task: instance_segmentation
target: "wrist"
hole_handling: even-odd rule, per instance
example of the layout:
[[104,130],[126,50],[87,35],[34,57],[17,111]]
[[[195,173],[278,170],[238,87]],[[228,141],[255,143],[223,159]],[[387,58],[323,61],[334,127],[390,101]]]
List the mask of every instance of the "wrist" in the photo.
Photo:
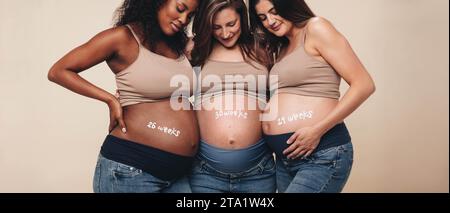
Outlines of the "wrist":
[[325,125],[321,124],[317,124],[313,126],[313,129],[321,135],[324,135],[328,130],[328,129]]
[[112,106],[117,100],[116,97],[112,96],[114,95],[109,95],[104,101],[108,106]]

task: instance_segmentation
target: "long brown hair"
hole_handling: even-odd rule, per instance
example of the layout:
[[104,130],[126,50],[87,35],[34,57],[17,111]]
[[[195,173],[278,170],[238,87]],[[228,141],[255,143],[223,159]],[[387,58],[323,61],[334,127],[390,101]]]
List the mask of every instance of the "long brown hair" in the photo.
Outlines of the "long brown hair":
[[213,50],[215,40],[213,37],[213,19],[216,14],[221,11],[228,8],[232,8],[240,15],[241,27],[241,34],[237,42],[239,46],[244,59],[248,63],[250,63],[249,59],[256,61],[261,63],[256,51],[255,42],[251,33],[248,20],[249,19],[246,4],[241,0],[202,0],[200,4],[198,12],[193,23],[193,29],[195,47],[192,51],[192,58],[191,63],[195,66],[203,66]]
[[[257,15],[255,6],[262,0],[250,0],[250,12],[251,28],[254,33],[255,31],[255,38],[260,45],[264,47],[267,52],[269,56],[270,62],[270,68],[276,62],[281,55],[282,51],[289,45],[289,40],[285,37],[278,37],[270,32],[265,28]],[[293,23],[297,27],[303,27],[307,22],[307,21],[316,16],[304,0],[270,0],[273,4],[275,9],[280,16],[285,19]]]

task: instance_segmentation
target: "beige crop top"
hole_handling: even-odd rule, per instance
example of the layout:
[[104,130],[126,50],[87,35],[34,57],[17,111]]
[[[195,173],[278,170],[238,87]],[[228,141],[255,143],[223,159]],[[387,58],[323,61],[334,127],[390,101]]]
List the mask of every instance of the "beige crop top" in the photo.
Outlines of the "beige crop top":
[[278,75],[278,88],[276,88],[276,82],[272,80],[270,82],[272,93],[275,94],[289,93],[304,96],[321,97],[335,99],[340,99],[340,89],[341,76],[327,63],[322,62],[309,55],[305,52],[304,46],[306,35],[305,31],[300,43],[296,49],[291,53],[287,55],[274,65],[269,75]]
[[[169,99],[175,91],[185,94],[190,96],[193,94],[195,73],[187,58],[183,55],[178,59],[172,59],[152,52],[142,45],[138,36],[133,30],[131,26],[125,25],[129,28],[139,45],[139,53],[137,59],[126,69],[116,74],[116,81],[120,98],[120,102],[122,106],[126,106],[144,103],[156,102]],[[177,76],[179,74],[183,82],[186,82],[183,87],[179,83],[174,83],[174,87],[171,87],[171,83],[172,77]]]
[[203,66],[200,73],[199,78],[201,80],[199,83],[199,93],[202,95],[200,99],[197,93],[196,100],[196,105],[205,100],[205,97],[219,96],[225,94],[239,94],[246,95],[265,102],[266,98],[268,71],[265,67],[255,62],[248,63],[244,61],[240,62],[225,62],[212,60],[208,60]]

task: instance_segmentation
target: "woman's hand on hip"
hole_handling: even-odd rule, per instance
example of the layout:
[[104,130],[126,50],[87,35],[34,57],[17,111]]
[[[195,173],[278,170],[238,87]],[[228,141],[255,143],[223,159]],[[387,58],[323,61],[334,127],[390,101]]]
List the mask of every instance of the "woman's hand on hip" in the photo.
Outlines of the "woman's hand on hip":
[[122,132],[125,133],[127,132],[126,126],[123,117],[123,110],[121,105],[117,98],[113,98],[112,100],[108,102],[108,105],[110,113],[110,119],[109,132],[110,132],[117,126],[119,126]]
[[288,159],[295,159],[301,156],[306,157],[310,156],[318,146],[320,142],[322,135],[321,131],[313,127],[305,127],[298,130],[289,138],[287,142],[290,146],[285,150],[284,150],[283,154],[286,155]]

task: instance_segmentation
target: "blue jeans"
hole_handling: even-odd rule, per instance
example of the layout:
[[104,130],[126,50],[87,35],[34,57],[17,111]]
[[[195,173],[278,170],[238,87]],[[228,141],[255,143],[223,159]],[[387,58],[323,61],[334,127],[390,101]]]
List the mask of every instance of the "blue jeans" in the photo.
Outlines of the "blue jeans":
[[197,159],[194,165],[190,178],[191,187],[194,193],[276,193],[276,165],[272,153],[267,153],[257,165],[246,171],[235,173],[227,173],[219,171],[208,164],[205,160]]
[[347,181],[350,174],[353,162],[353,147],[351,143],[347,143],[347,144],[326,149],[319,151],[304,159],[289,160],[283,159],[277,159],[277,184],[279,192],[292,193],[340,193],[343,189]]
[[146,173],[139,169],[107,159],[100,155],[96,166],[94,178],[94,192],[97,193],[192,193],[188,178],[186,177],[181,178],[174,181],[164,181],[155,177],[148,173]]

